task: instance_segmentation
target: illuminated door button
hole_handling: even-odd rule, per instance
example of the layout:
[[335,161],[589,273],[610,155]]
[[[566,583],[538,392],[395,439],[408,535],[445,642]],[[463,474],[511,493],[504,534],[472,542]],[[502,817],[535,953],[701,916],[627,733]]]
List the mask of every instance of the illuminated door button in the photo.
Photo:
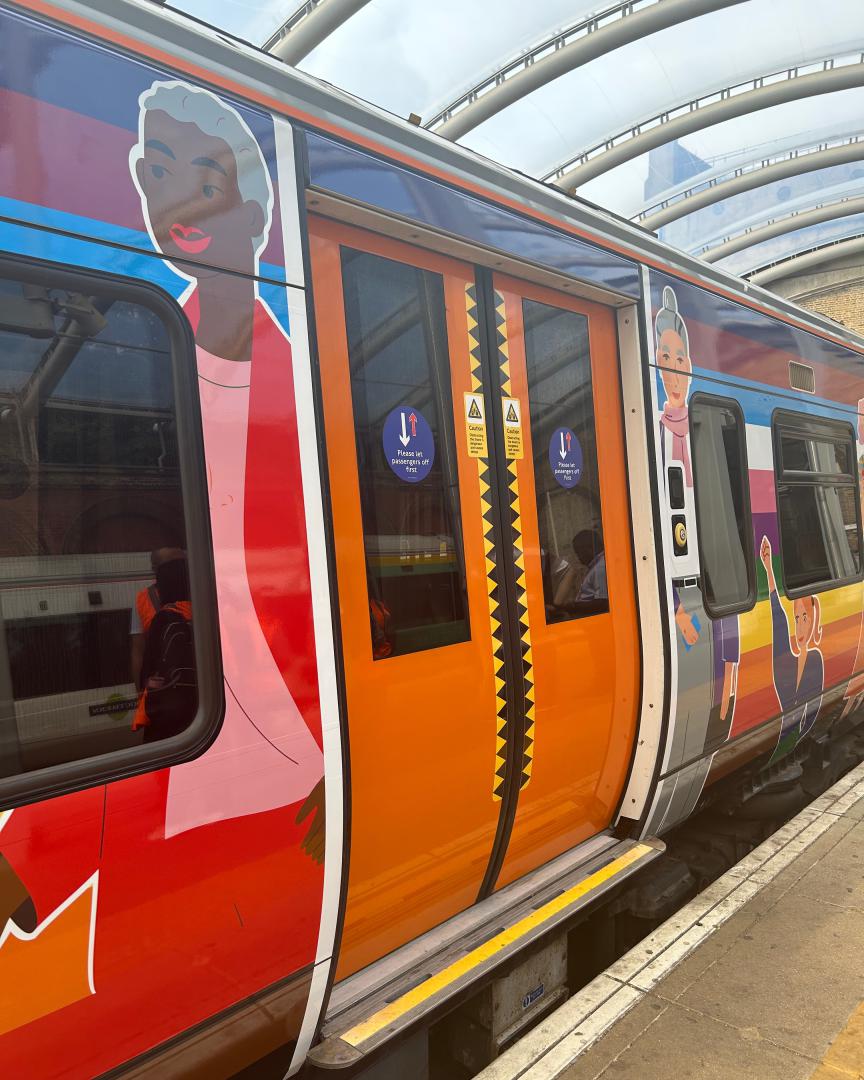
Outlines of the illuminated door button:
[[686,522],[683,516],[677,516],[672,519],[673,530],[674,552],[675,556],[682,556],[687,554],[688,550]]

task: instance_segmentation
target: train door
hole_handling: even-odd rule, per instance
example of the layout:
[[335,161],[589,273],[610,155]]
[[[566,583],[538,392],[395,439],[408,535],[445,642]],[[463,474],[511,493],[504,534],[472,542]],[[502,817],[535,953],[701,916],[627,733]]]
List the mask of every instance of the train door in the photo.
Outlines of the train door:
[[535,285],[495,275],[492,295],[501,396],[504,456],[498,467],[507,493],[516,569],[515,591],[524,681],[525,759],[510,837],[497,885],[502,886],[607,827],[622,793],[632,752],[637,710],[639,653],[615,321],[613,310]]
[[492,797],[493,765],[489,717],[495,715],[495,687],[478,470],[458,432],[455,414],[470,386],[465,296],[474,279],[472,267],[364,233],[316,220],[311,229],[311,251],[333,521],[349,735],[351,820],[349,886],[338,975],[348,974],[473,903],[484,879],[497,826],[498,806]]
[[[470,905],[500,881],[512,879],[608,825],[624,779],[634,722],[636,663],[633,639],[622,645],[634,619],[612,316],[597,307],[579,314],[584,357],[573,386],[551,369],[570,367],[576,310],[565,296],[550,336],[539,313],[552,302],[543,291],[500,280],[495,295],[468,264],[328,221],[311,220],[310,242],[344,664],[350,762],[351,829],[348,890],[338,976],[344,977]],[[596,314],[599,364],[612,372],[599,400],[612,446],[598,466],[611,507],[600,509],[586,330]],[[532,434],[535,412],[540,451],[551,475],[535,485]],[[578,534],[593,545],[578,566],[572,540]],[[565,457],[550,457],[551,440],[564,435]],[[550,410],[542,406],[548,388],[558,397]],[[613,630],[610,602],[624,629]],[[529,397],[533,369],[539,390]]]

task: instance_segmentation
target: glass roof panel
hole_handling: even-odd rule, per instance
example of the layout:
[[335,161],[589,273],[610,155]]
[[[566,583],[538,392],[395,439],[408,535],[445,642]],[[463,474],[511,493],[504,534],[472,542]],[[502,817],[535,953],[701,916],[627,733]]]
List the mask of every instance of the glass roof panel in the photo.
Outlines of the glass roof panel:
[[[727,162],[721,157],[712,168],[707,167],[688,177],[689,169],[682,170],[685,179],[671,181],[662,179],[665,174],[655,166],[653,173],[659,190],[643,203],[634,219],[642,222],[642,214],[651,215],[670,206],[680,212],[686,212],[689,198],[721,185],[744,174],[755,181],[763,165],[792,164],[799,158],[799,173],[803,174],[819,152],[840,149],[854,151],[855,161],[864,160],[864,130],[857,132],[844,132],[841,136],[823,139],[812,145],[804,135],[805,143],[799,145],[799,136],[791,134],[778,141],[779,150],[766,154],[761,146],[747,148]],[[700,163],[698,159],[691,163],[699,170]]]
[[712,205],[671,223],[659,230],[658,235],[665,241],[692,254],[701,254],[704,249],[715,246],[728,237],[737,236],[748,228],[756,228],[770,220],[775,220],[819,206],[823,206],[864,195],[864,160],[858,162],[815,171],[775,182]]
[[718,169],[725,172],[739,162],[749,162],[755,157],[768,157],[790,147],[811,145],[861,129],[864,112],[864,87],[788,103],[722,123],[685,137],[677,145],[686,152],[681,156],[668,147],[641,156],[598,177],[583,186],[578,194],[626,216],[634,216],[645,204],[653,205],[667,189],[678,187],[686,177],[690,183],[703,174],[707,176]]
[[741,274],[763,267],[773,262],[827,243],[864,234],[864,213],[799,230],[745,249],[718,262],[716,266],[734,273]]
[[818,21],[814,21],[811,0],[784,0],[782,20],[775,0],[751,0],[746,4],[720,10],[626,45],[541,88],[466,135],[461,142],[532,175],[544,175],[579,152],[631,127],[637,120],[645,120],[701,96],[764,75],[815,62],[833,56],[860,55],[862,18],[850,19],[850,0],[821,0]]
[[[427,119],[483,78],[533,45],[538,44],[585,18],[611,6],[612,0],[535,0],[530,5],[510,0],[438,0],[429,4],[407,3],[402,0],[372,0],[338,28],[299,64],[299,68],[405,117],[412,111]],[[303,5],[298,0],[174,0],[172,5],[260,46]]]
[[[469,133],[463,141],[483,153],[535,175],[549,171],[573,153],[650,116],[699,96],[759,75],[860,49],[864,16],[858,0],[820,0],[818,20],[814,20],[811,0],[784,0],[780,19],[777,0],[750,0],[678,25],[623,47],[546,86]],[[426,119],[497,67],[586,16],[610,8],[610,0],[535,0],[529,5],[520,0],[441,0],[428,4],[406,3],[402,0],[370,0],[300,63],[301,68],[402,116],[414,111]],[[256,44],[261,44],[300,7],[299,0],[175,0],[178,8]],[[639,102],[639,116],[634,114],[634,100]]]
[[535,0],[530,4],[509,0],[435,0],[431,3],[407,3],[403,0],[372,0],[317,48],[298,66],[404,117],[413,111],[426,120],[484,77],[535,44],[541,42],[588,15],[609,7],[610,3],[585,0]]

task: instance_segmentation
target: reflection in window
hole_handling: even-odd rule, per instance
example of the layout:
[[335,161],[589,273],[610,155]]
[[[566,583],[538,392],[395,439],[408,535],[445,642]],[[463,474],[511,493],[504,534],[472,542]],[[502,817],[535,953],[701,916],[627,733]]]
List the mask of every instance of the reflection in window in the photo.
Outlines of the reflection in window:
[[848,425],[784,414],[776,420],[778,458],[777,492],[784,579],[787,592],[811,588],[823,588],[856,578],[861,573],[861,533],[857,474],[852,433]]
[[369,604],[372,653],[375,659],[443,646],[469,639],[469,629],[461,535],[443,285],[441,276],[367,253],[342,249],[342,267]]
[[729,614],[747,607],[751,599],[755,572],[749,509],[749,487],[746,460],[744,419],[737,405],[696,396],[690,403],[689,414],[696,494],[697,530],[701,560],[703,596],[706,608],[713,615]]
[[544,594],[547,622],[558,622],[609,610],[601,510],[587,316],[525,299],[523,309],[532,444]]
[[[137,613],[139,595],[154,584],[153,551],[160,548],[175,562],[173,600],[190,616],[183,507],[178,466],[172,364],[167,330],[151,310],[134,302],[88,291],[46,287],[0,276],[0,775],[6,776],[102,754],[180,731],[193,720],[197,705],[190,621],[184,617],[182,652],[188,670],[178,680],[186,686],[183,710],[177,711],[178,694],[156,695],[154,701],[173,700],[170,730],[149,723],[139,691],[145,676],[165,676],[163,649],[154,636],[160,623],[175,622],[152,587],[154,634],[147,638]],[[150,655],[150,671],[141,673],[145,650]]]

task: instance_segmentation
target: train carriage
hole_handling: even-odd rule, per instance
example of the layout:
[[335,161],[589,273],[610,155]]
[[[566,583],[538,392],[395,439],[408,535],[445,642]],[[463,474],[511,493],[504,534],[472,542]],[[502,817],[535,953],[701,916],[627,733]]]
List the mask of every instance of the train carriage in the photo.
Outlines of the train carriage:
[[[638,228],[433,137],[176,14],[130,0],[23,0],[0,5],[0,1054],[6,1076],[229,1076],[262,1059],[281,1077],[305,1064],[355,1068],[465,997],[504,965],[537,950],[661,854],[665,834],[714,797],[745,798],[858,723],[864,676],[860,469],[863,343],[842,328],[670,249]],[[165,696],[165,645],[134,616],[152,588],[153,627],[180,626],[194,644],[194,698]]]

